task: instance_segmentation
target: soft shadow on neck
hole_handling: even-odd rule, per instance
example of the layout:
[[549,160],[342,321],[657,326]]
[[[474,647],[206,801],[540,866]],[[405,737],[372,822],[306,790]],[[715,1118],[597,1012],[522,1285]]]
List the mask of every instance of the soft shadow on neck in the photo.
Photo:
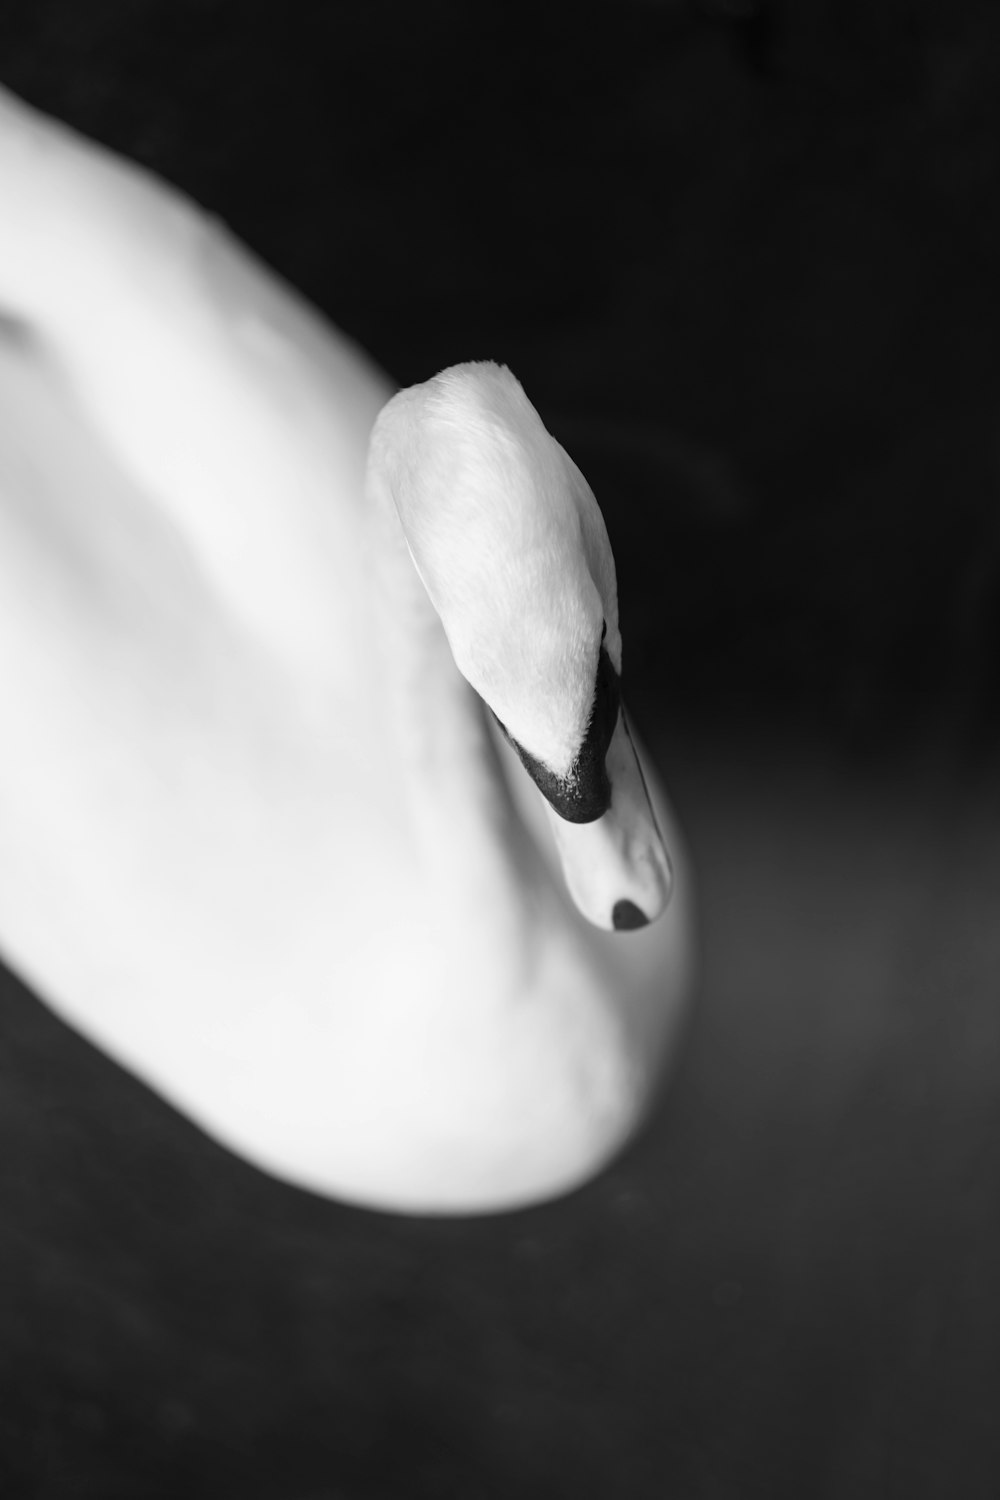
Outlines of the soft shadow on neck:
[[488,722],[486,708],[456,667],[443,627],[414,566],[385,476],[370,462],[367,483],[366,559],[371,593],[379,687],[401,786],[396,789],[416,856],[447,900],[454,900],[457,920],[474,920],[479,912],[494,930],[515,942],[542,898],[551,899],[552,892],[542,860],[512,798]]

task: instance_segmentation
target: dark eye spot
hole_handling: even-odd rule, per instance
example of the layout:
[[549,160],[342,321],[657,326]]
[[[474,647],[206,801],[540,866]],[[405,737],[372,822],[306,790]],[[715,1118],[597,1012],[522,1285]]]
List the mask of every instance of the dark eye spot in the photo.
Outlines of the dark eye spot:
[[603,645],[603,635],[595,681],[594,699],[584,741],[568,773],[564,776],[557,776],[523,749],[507,732],[505,726],[500,726],[528,772],[557,814],[569,822],[581,824],[595,821],[607,811],[611,803],[611,787],[606,768],[606,756],[617,724],[621,706],[620,680]]
[[614,904],[612,916],[613,925],[616,931],[635,930],[649,924],[649,920],[637,905],[628,899],[622,899]]

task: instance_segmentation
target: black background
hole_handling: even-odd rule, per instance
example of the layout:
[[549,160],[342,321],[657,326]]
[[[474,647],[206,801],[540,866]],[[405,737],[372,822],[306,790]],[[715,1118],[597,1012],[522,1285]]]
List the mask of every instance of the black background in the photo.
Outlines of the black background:
[[0,1022],[0,1474],[11,1497],[261,1496],[285,1500],[462,1497],[992,1497],[1000,1491],[1000,934],[1000,790],[993,770],[1000,694],[1000,9],[990,3],[650,1],[605,6],[429,3],[290,5],[207,0],[7,3],[0,17],[0,82],[177,183],[223,219],[405,383],[461,358],[505,359],[596,486],[619,562],[628,693],[672,787],[700,874],[705,980],[663,1106],[640,1141],[593,1186],[549,1208],[475,1223],[393,1220],[326,1203],[274,1183],[224,1153],[5,979]]

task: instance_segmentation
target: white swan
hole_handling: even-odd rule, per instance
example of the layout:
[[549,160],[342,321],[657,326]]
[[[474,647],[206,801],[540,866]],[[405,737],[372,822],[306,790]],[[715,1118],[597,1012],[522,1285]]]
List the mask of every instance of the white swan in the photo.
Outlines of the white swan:
[[0,601],[0,939],[5,955],[54,1009],[236,1151],[283,1177],[346,1200],[403,1211],[462,1212],[514,1207],[567,1189],[591,1175],[632,1132],[655,1090],[691,977],[691,885],[666,803],[646,773],[675,861],[674,898],[662,919],[625,935],[602,930],[661,917],[669,871],[616,691],[621,655],[613,559],[594,496],[505,369],[465,364],[398,396],[355,348],[182,197],[7,96],[0,98]]

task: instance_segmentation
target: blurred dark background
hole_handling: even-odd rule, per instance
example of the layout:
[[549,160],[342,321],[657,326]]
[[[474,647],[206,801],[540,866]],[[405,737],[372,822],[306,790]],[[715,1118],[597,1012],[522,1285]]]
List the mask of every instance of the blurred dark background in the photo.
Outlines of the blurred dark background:
[[1000,790],[994,770],[1000,700],[1000,6],[968,0],[638,0],[598,9],[565,3],[267,4],[218,0],[7,0],[0,17],[0,83],[181,186],[234,229],[405,384],[460,358],[504,359],[594,483],[618,555],[629,693],[674,793],[700,875],[705,978],[663,1106],[642,1138],[601,1180],[557,1206],[479,1223],[388,1220],[278,1186],[230,1157],[50,1016],[10,975],[0,1005],[0,1477],[11,1500],[222,1495],[308,1500],[528,1497],[991,1497],[1000,1492]]

